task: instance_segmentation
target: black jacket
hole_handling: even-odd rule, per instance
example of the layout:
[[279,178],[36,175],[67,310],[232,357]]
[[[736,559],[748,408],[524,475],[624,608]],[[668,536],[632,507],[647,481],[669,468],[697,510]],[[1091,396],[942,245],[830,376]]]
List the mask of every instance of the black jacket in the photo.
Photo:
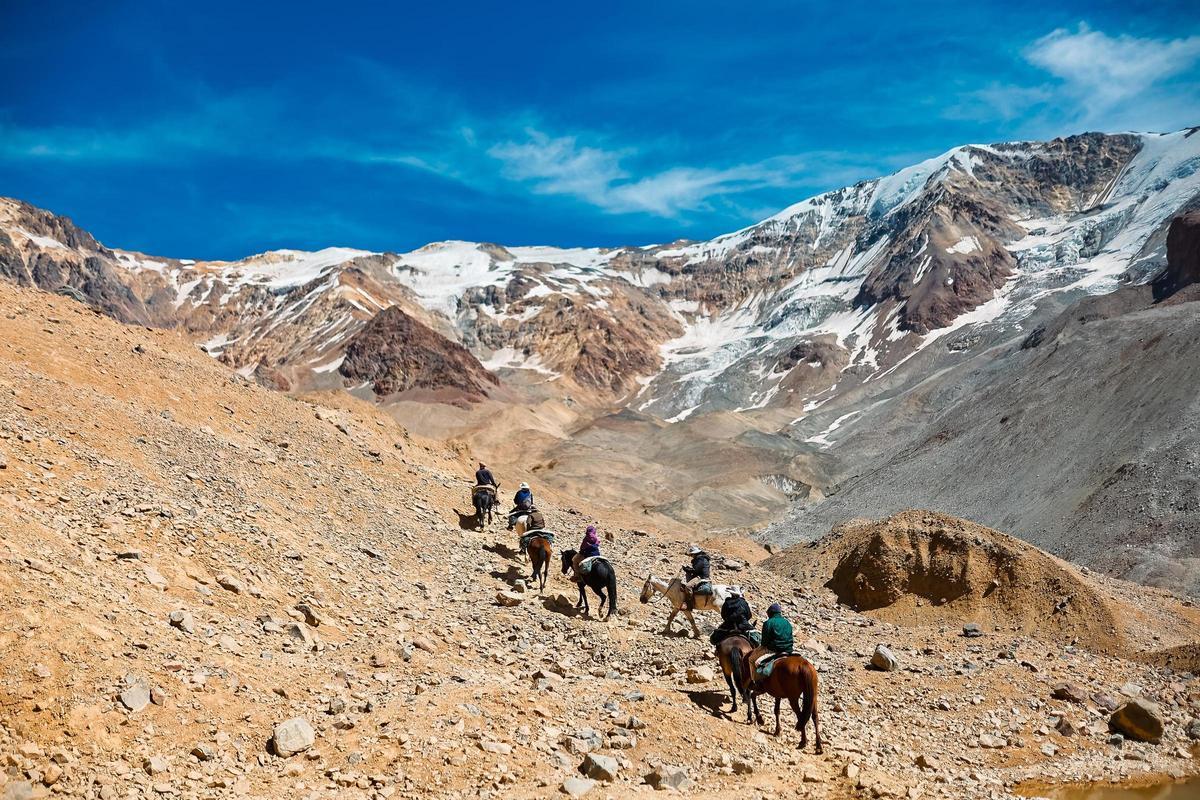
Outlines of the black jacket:
[[745,598],[737,595],[731,595],[723,604],[721,608],[721,615],[723,622],[722,627],[733,630],[743,629],[751,626],[752,611]]
[[701,552],[692,557],[691,566],[684,569],[687,580],[691,581],[696,578],[701,578],[705,580],[710,580],[710,558],[707,553]]
[[497,485],[491,471],[485,468],[482,468],[476,471],[475,476],[476,485],[483,486],[495,486]]

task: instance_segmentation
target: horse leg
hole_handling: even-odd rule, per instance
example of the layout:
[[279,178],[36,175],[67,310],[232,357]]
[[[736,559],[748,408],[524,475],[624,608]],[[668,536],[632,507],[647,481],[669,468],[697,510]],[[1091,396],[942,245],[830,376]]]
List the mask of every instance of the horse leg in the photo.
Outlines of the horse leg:
[[684,612],[693,630],[695,639],[700,639],[700,632],[692,614],[691,611],[685,608]]
[[732,705],[729,713],[732,714],[737,711],[737,696],[733,680],[722,659],[722,670],[730,692]]
[[[761,716],[761,712],[757,702],[758,698],[758,694],[751,689],[750,696],[750,706],[753,712],[753,719],[759,727],[763,724],[763,720]],[[750,721],[750,714],[748,710],[748,721]]]
[[781,731],[780,717],[782,698],[776,696],[774,706],[774,711],[776,726],[773,736],[779,736]]
[[815,737],[815,753],[819,755],[823,753],[823,745],[820,732],[817,710],[814,697],[814,704],[812,710],[812,719]]
[[796,729],[801,732],[800,749],[804,749],[807,744],[806,727],[807,719],[801,710],[799,698],[789,698],[789,703],[797,719]]
[[666,625],[663,631],[664,634],[669,635],[673,632],[672,631],[671,626],[677,614],[678,614],[681,609],[677,608],[672,611],[667,620]]

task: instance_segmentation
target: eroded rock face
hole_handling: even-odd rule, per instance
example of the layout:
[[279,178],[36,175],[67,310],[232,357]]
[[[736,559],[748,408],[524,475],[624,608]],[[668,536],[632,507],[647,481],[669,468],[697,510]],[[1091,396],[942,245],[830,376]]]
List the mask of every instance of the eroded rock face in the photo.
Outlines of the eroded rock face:
[[1167,270],[1156,280],[1154,288],[1156,298],[1163,299],[1190,285],[1200,282],[1200,211],[1193,211],[1179,216],[1172,220],[1167,235]]
[[349,341],[339,373],[348,380],[355,382],[368,381],[377,395],[392,395],[412,389],[458,389],[469,399],[480,399],[499,383],[498,379],[483,367],[475,357],[461,345],[438,334],[397,307],[392,307],[381,312]]

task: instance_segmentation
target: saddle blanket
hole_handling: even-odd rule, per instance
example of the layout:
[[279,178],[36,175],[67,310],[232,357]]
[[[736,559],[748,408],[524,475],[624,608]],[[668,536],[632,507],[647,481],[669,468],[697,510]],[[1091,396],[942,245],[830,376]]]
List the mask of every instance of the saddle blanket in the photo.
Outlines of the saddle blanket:
[[494,496],[496,493],[496,488],[492,486],[488,485],[477,485],[473,487],[473,492],[484,491]]
[[586,575],[594,565],[594,562],[600,562],[609,563],[603,556],[593,556],[584,559],[580,562],[579,569],[580,575]]
[[791,655],[793,653],[781,652],[775,653],[768,653],[758,659],[753,666],[753,670],[759,679],[764,679],[769,677],[777,660]]
[[526,532],[520,538],[520,546],[522,551],[526,550],[530,541],[535,538],[541,537],[553,545],[555,539],[555,535],[552,531],[535,529]]

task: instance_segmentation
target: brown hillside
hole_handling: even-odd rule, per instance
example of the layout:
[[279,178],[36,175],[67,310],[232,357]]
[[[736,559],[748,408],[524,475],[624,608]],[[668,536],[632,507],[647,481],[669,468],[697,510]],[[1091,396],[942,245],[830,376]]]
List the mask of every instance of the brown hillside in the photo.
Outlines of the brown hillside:
[[[1141,616],[1113,590],[1095,577],[1020,540],[969,521],[929,511],[909,510],[880,521],[850,521],[813,544],[793,546],[766,562],[767,566],[800,582],[829,589],[844,606],[902,626],[979,624],[989,629],[1002,629],[1080,644],[1096,652],[1125,652],[1155,645],[1146,639]],[[1197,637],[1196,624],[1181,617],[1173,632]],[[1178,612],[1184,611],[1178,600],[1172,603]]]

